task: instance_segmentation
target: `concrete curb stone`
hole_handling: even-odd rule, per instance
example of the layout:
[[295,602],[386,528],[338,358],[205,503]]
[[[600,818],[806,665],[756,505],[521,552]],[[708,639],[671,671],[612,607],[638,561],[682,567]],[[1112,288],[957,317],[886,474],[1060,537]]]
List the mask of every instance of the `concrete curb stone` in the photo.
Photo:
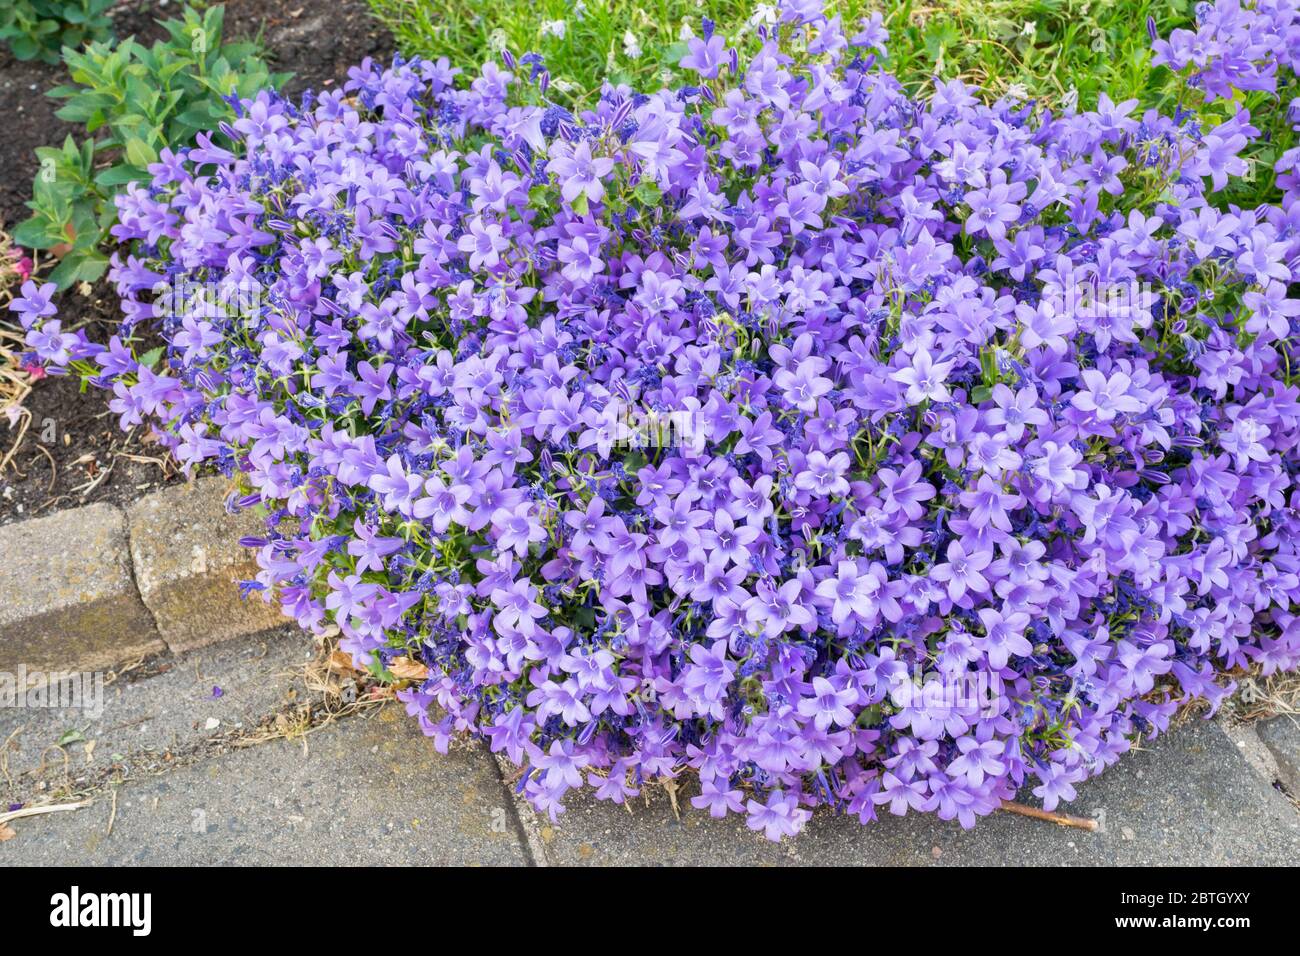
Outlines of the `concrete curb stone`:
[[254,514],[227,515],[223,503],[229,484],[222,478],[205,478],[152,493],[125,510],[101,501],[0,527],[0,674],[26,673],[29,684],[42,685],[46,674],[101,671],[162,651],[180,652],[282,626],[287,622],[276,606],[241,598],[237,581],[254,577],[258,569],[252,553],[238,544],[240,536],[263,533],[262,521]]
[[98,503],[0,527],[0,627],[0,669],[11,674],[24,667],[31,678],[36,671],[101,670],[119,662],[165,649],[151,617],[137,591],[127,545],[127,525],[124,513],[113,505]]
[[128,510],[131,556],[141,597],[153,615],[160,635],[172,652],[181,652],[277,626],[285,622],[277,607],[263,603],[259,598],[242,599],[236,582],[253,578],[259,571],[251,552],[238,544],[240,536],[264,534],[265,529],[260,519],[249,511],[232,517],[225,512],[224,497],[229,485],[224,479],[213,477],[159,491],[139,501]]

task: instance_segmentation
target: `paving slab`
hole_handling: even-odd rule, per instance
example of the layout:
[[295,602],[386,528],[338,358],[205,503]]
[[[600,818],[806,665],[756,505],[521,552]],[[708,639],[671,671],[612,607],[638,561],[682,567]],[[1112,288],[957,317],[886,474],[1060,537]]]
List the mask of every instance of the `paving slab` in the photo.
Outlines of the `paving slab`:
[[123,512],[107,503],[98,503],[0,527],[0,669],[17,682],[19,674],[100,670],[164,648],[152,618],[136,591],[127,544],[127,528]]
[[492,758],[478,746],[438,755],[401,708],[389,705],[368,717],[350,717],[297,741],[280,741],[251,747],[183,768],[165,776],[125,784],[118,790],[115,811],[110,793],[100,793],[89,808],[13,821],[16,836],[0,845],[0,866],[111,865],[525,865],[529,860]]
[[275,627],[286,622],[278,609],[256,598],[243,600],[236,582],[253,578],[259,571],[251,552],[238,544],[240,537],[265,533],[263,521],[251,512],[228,515],[223,504],[231,483],[217,476],[161,490],[132,505],[127,512],[131,555],[139,593],[152,614],[160,635],[172,651],[180,652]]
[[1280,781],[1292,798],[1300,800],[1300,717],[1286,715],[1259,722],[1255,727],[1259,737],[1272,754],[1276,762]]
[[0,707],[0,789],[9,803],[26,802],[42,792],[78,792],[106,775],[126,779],[154,770],[161,761],[194,750],[206,742],[258,726],[262,719],[293,701],[307,698],[303,665],[316,654],[309,636],[291,626],[196,651],[182,658],[169,657],[148,663],[150,676],[140,679],[130,670],[83,697],[78,707]]
[[798,839],[773,845],[734,817],[720,822],[689,806],[690,786],[678,793],[679,819],[663,791],[656,792],[648,806],[638,798],[629,810],[588,798],[572,800],[556,824],[539,817],[520,801],[520,814],[545,862],[552,865],[783,865],[1300,865],[1300,815],[1287,799],[1252,769],[1216,723],[1196,720],[1122,759],[1101,776],[1077,787],[1079,799],[1060,810],[1102,820],[1104,833],[1064,827],[1001,812],[982,819],[972,831],[924,813],[898,818],[884,812],[878,822],[865,827],[852,818],[819,811]]

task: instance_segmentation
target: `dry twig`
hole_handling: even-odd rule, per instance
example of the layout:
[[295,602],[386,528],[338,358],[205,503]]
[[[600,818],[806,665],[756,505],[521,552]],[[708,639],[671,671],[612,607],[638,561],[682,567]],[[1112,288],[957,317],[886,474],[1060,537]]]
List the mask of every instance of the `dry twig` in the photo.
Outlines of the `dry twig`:
[[1092,831],[1098,830],[1099,826],[1097,820],[1048,811],[1009,800],[1002,800],[1001,809],[1005,811],[1066,826]]
[[41,806],[27,807],[16,810],[0,813],[0,826],[13,820],[34,816],[80,809],[90,806],[94,802],[89,799],[74,803],[45,805]]

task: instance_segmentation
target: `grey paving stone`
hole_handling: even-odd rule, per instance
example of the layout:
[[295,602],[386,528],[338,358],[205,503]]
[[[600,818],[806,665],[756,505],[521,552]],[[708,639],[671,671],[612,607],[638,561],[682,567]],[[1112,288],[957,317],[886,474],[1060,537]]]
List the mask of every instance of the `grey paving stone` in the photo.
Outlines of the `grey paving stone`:
[[[229,641],[161,662],[164,671],[140,680],[129,672],[82,702],[90,706],[67,708],[0,707],[0,758],[8,774],[0,775],[0,790],[6,803],[26,802],[43,792],[78,792],[107,775],[131,777],[149,772],[170,756],[183,755],[212,739],[257,726],[266,717],[292,701],[305,699],[304,664],[314,653],[309,637],[292,625],[251,638]],[[70,736],[71,740],[60,750],[51,748]]]
[[123,513],[112,505],[98,503],[0,527],[0,670],[16,677],[21,667],[28,672],[97,671],[164,648],[133,582]]
[[1221,729],[1211,722],[1196,721],[1151,744],[1150,749],[1128,754],[1101,776],[1079,787],[1079,799],[1062,811],[1104,819],[1105,832],[1094,833],[1001,813],[982,819],[970,832],[926,814],[896,818],[885,812],[879,822],[864,828],[854,819],[819,812],[798,839],[773,845],[735,819],[716,821],[689,806],[690,789],[678,794],[680,821],[661,790],[648,807],[638,801],[631,811],[589,799],[574,800],[556,824],[520,811],[550,864],[691,865],[748,864],[861,865],[1277,865],[1300,863],[1300,815],[1284,797],[1252,771]]
[[351,865],[355,864],[494,865],[524,864],[528,861],[492,759],[481,749],[464,749],[440,756],[399,707],[388,706],[371,718],[353,717],[325,728],[301,741],[269,743],[234,752],[159,777],[126,784],[118,791],[115,817],[110,793],[100,793],[89,808],[14,821],[15,838],[0,844],[0,866],[101,865]]
[[1256,730],[1260,738],[1274,756],[1277,764],[1281,782],[1293,798],[1300,799],[1300,718],[1292,716],[1281,716],[1256,723]]
[[225,513],[224,501],[229,484],[224,478],[212,477],[158,491],[131,506],[128,512],[130,548],[140,595],[153,615],[160,635],[172,651],[179,652],[274,627],[286,621],[279,611],[256,598],[244,601],[235,582],[254,577],[258,570],[251,552],[237,544],[240,536],[261,534],[265,530],[261,520],[248,511],[234,516]]

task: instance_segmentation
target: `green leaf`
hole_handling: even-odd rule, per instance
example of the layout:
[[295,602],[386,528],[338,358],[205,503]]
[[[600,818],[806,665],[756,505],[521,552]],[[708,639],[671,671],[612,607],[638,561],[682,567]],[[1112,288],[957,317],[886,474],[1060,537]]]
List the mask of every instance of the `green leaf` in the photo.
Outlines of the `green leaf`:
[[632,192],[637,201],[647,206],[654,206],[660,203],[662,196],[662,192],[659,186],[654,181],[641,181]]
[[[200,130],[205,128],[212,122],[213,116],[212,110],[213,106],[209,103],[198,103],[173,117],[173,122],[179,122],[195,130]],[[224,110],[218,115],[225,115]]]
[[97,249],[83,250],[74,250],[65,256],[49,276],[50,281],[55,282],[59,289],[66,289],[81,281],[94,282],[104,273],[108,265],[108,258]]
[[139,167],[145,167],[157,161],[157,153],[153,147],[140,138],[132,138],[127,141],[125,150],[128,161],[132,164]]
[[163,354],[163,347],[159,346],[150,350],[140,357],[140,363],[152,370]]
[[16,58],[20,61],[28,61],[41,54],[42,48],[28,36],[18,36],[11,42],[10,48]]
[[990,386],[997,383],[998,379],[996,361],[993,350],[990,348],[981,349],[980,361],[983,384]]
[[540,183],[531,187],[529,191],[529,205],[539,210],[549,208],[550,204],[550,193],[548,184],[544,183]]
[[148,173],[142,168],[126,164],[118,164],[102,171],[95,178],[95,184],[106,189],[112,190],[116,187],[125,185],[132,182],[141,182],[148,179]]
[[12,237],[16,245],[32,249],[47,249],[58,243],[57,233],[51,237],[48,220],[34,215],[20,224],[13,230]]

